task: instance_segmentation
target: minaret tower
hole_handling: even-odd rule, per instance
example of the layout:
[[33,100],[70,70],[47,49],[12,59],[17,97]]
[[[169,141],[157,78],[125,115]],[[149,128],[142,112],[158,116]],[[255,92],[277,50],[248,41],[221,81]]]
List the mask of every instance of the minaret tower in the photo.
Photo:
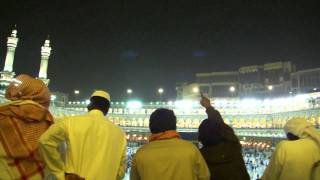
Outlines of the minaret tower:
[[38,79],[41,79],[44,83],[48,85],[50,80],[48,79],[47,78],[48,61],[51,54],[52,47],[51,49],[50,44],[50,42],[49,37],[48,37],[44,44],[41,48],[41,62],[39,74]]
[[4,68],[2,72],[0,72],[1,76],[0,81],[0,95],[3,91],[4,93],[5,88],[8,86],[15,74],[13,71],[13,66],[14,60],[15,50],[17,46],[18,42],[17,32],[16,27],[12,30],[11,36],[7,38],[7,51]]

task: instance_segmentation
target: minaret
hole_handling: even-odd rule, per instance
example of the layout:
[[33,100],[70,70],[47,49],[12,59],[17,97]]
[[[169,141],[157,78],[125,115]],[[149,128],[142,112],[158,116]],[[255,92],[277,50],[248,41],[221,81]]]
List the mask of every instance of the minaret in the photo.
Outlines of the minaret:
[[15,50],[17,46],[18,40],[17,35],[17,31],[15,28],[12,32],[10,37],[8,37],[7,44],[7,54],[6,56],[4,70],[2,71],[11,72],[13,71],[13,64],[14,60]]
[[44,83],[48,85],[50,80],[48,79],[47,78],[48,61],[51,54],[52,47],[51,49],[50,45],[50,41],[48,37],[44,44],[41,48],[41,62],[39,74],[38,78],[42,80]]
[[7,38],[7,51],[4,68],[2,72],[0,72],[1,76],[0,81],[0,94],[3,93],[4,93],[6,87],[8,86],[15,74],[13,71],[13,66],[14,60],[15,50],[17,46],[18,42],[17,32],[16,27],[12,30],[11,36]]

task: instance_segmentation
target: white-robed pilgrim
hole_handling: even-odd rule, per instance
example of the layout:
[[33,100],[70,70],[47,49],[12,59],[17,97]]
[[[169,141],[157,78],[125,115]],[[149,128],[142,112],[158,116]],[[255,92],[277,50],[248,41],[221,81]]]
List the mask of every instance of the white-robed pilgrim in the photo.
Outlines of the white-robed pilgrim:
[[285,140],[279,143],[276,148],[272,156],[270,163],[264,173],[262,180],[309,180],[316,179],[320,177],[320,169],[319,165],[320,159],[320,136],[319,132],[315,129],[313,125],[302,118],[295,118],[287,122],[284,128],[286,133],[291,133],[300,138],[297,140]]
[[[65,180],[65,173],[70,173],[75,174],[87,180],[111,180],[122,179],[125,173],[126,163],[126,138],[124,133],[121,129],[105,118],[103,112],[97,109],[93,109],[86,114],[78,116],[67,117],[58,121],[49,128],[47,132],[43,134],[40,140],[40,150],[50,172],[54,175],[57,180]],[[61,141],[66,141],[67,146],[66,159],[64,162],[60,157],[60,153],[56,150]],[[106,99],[110,102],[110,97],[108,93],[104,91],[95,91],[92,95],[92,97],[97,96]]]

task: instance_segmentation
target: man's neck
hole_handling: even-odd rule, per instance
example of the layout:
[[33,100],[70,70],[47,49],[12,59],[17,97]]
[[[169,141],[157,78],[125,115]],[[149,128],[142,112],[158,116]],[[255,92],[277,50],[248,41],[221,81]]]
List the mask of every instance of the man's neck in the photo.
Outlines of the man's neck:
[[90,112],[88,113],[93,114],[100,114],[104,116],[107,114],[104,114],[101,110],[97,109],[92,109],[88,111]]

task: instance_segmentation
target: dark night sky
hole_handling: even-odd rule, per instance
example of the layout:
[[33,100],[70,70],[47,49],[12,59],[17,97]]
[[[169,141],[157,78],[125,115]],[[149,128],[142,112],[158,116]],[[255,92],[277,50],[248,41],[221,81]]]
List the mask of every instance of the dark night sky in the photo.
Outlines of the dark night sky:
[[147,100],[156,99],[156,89],[162,86],[166,91],[166,99],[175,97],[175,82],[192,81],[194,72],[234,70],[243,65],[259,64],[281,60],[289,60],[297,64],[298,69],[320,67],[320,14],[317,0],[310,1],[292,0],[159,0],[115,0],[102,2],[86,1],[82,3],[78,1],[40,1],[30,0],[26,1],[10,0],[10,2],[0,2],[0,48],[1,68],[3,67],[6,51],[6,38],[10,33],[13,25],[17,24],[20,41],[17,48],[14,69],[16,73],[26,73],[36,76],[40,65],[40,48],[49,33],[53,50],[49,63],[48,76],[51,80],[50,88],[54,91],[59,91],[70,93],[75,89],[80,89],[83,97],[87,96],[92,90],[101,88],[109,90],[113,98],[118,100],[125,97],[125,90],[129,87],[133,89],[135,96]]

